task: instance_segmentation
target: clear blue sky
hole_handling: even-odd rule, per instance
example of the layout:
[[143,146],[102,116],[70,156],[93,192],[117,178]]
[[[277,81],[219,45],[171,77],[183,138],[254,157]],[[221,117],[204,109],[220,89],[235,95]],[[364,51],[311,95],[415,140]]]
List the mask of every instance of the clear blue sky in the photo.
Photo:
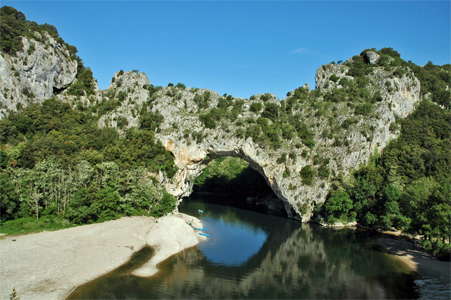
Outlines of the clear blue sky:
[[450,1],[222,1],[42,1],[29,1],[0,1],[1,5],[10,5],[24,12],[30,20],[55,25],[63,39],[79,48],[79,55],[87,66],[91,67],[102,89],[107,87],[114,72],[121,69],[128,70],[136,69],[146,72],[153,84],[165,85],[169,82],[182,82],[191,87],[209,88],[221,93],[228,93],[238,97],[247,97],[256,93],[271,92],[282,98],[287,92],[307,82],[313,88],[315,71],[321,64],[348,58],[366,48],[393,47],[401,53],[403,58],[422,65],[430,60],[436,64],[450,63]]

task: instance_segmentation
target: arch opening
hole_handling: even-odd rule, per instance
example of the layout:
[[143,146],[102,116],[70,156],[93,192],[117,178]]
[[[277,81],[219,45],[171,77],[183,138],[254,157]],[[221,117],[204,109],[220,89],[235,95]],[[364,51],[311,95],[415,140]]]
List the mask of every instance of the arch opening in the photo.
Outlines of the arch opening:
[[211,203],[231,206],[277,216],[286,217],[291,217],[287,209],[287,204],[275,194],[265,178],[251,163],[242,158],[234,156],[217,156],[215,157],[210,157],[206,166],[200,175],[195,179],[191,195],[185,201],[192,199],[200,200]]

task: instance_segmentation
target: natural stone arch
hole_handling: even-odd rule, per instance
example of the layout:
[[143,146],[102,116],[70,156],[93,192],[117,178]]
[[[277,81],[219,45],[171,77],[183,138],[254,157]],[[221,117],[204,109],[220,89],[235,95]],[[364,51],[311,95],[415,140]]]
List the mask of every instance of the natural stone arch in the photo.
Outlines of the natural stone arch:
[[[299,219],[304,222],[311,219],[315,206],[323,204],[333,181],[337,176],[347,176],[353,169],[367,162],[371,155],[383,149],[398,133],[391,130],[390,125],[400,117],[405,117],[414,110],[415,105],[419,100],[419,80],[395,80],[400,88],[397,92],[384,94],[384,100],[377,104],[376,117],[369,119],[362,119],[355,125],[344,131],[343,136],[346,144],[335,146],[333,140],[322,138],[322,131],[328,127],[323,124],[315,128],[315,146],[311,149],[303,145],[296,147],[296,141],[285,141],[278,150],[260,145],[251,138],[245,138],[234,135],[233,126],[214,129],[205,128],[199,120],[198,115],[181,115],[173,101],[170,107],[165,101],[155,101],[151,110],[160,112],[166,120],[176,120],[178,128],[196,128],[197,132],[201,132],[203,136],[201,141],[185,136],[182,130],[171,130],[171,122],[161,124],[160,131],[157,135],[166,149],[173,154],[175,163],[179,170],[173,179],[163,182],[168,191],[179,198],[188,196],[191,192],[194,179],[198,176],[205,166],[209,156],[236,156],[245,160],[265,178],[275,195],[285,203],[287,212],[290,217]],[[305,184],[302,180],[300,174],[303,168],[314,164],[314,157],[319,154],[328,161],[328,168],[333,171],[327,178],[317,178],[310,184]],[[288,158],[285,163],[277,163],[278,158],[289,153],[294,153],[295,159]],[[182,96],[187,103],[192,97],[187,92],[183,92]],[[215,106],[220,95],[215,95],[211,105]],[[383,85],[392,79],[384,78],[378,84]],[[367,134],[362,132],[362,128],[371,128],[371,132]],[[302,157],[305,151],[309,153],[307,157]],[[282,101],[273,100],[278,106]],[[243,113],[240,118],[245,119],[247,115]],[[338,125],[343,122],[345,118],[338,121]],[[188,106],[194,105],[190,102]]]
[[[287,214],[290,218],[294,218],[302,220],[296,200],[296,189],[289,189],[289,182],[288,178],[282,178],[285,166],[277,163],[273,155],[264,151],[251,140],[234,139],[232,136],[231,139],[224,139],[223,142],[218,142],[214,147],[203,149],[197,145],[188,145],[177,142],[170,138],[162,140],[163,144],[167,150],[174,154],[175,163],[179,170],[175,176],[171,181],[166,182],[166,189],[171,193],[180,199],[191,194],[194,181],[196,177],[200,175],[202,171],[207,165],[211,157],[216,157],[227,156],[238,157],[248,162],[251,167],[258,172],[266,181],[276,196],[283,201]],[[306,190],[312,190],[312,187],[307,187]],[[294,182],[298,178],[293,178]],[[325,188],[323,193],[327,193]]]
[[[137,71],[116,73],[109,89],[100,93],[101,97],[122,93],[127,95],[119,107],[101,116],[98,125],[117,127],[117,118],[127,118],[128,127],[140,126],[139,112],[161,115],[161,121],[157,126],[155,136],[173,156],[178,172],[170,179],[162,173],[155,175],[161,184],[180,201],[191,193],[194,180],[206,166],[210,156],[237,156],[249,162],[266,180],[273,191],[286,205],[289,216],[305,221],[310,220],[316,207],[324,203],[334,180],[347,176],[357,167],[367,162],[374,153],[382,150],[399,132],[393,125],[398,119],[408,117],[420,99],[420,83],[411,71],[406,69],[402,75],[395,76],[393,70],[387,70],[383,67],[373,66],[370,73],[365,77],[368,92],[377,96],[370,116],[359,114],[349,102],[326,102],[324,95],[342,88],[340,82],[356,80],[348,72],[350,67],[344,64],[329,64],[318,69],[316,90],[310,91],[306,86],[289,93],[286,99],[279,100],[268,94],[242,99],[219,95],[209,90],[171,86],[154,89],[146,75]],[[312,141],[308,142],[298,134],[288,139],[279,139],[279,144],[267,144],[241,131],[256,126],[261,118],[269,120],[268,127],[279,124],[279,114],[274,121],[269,119],[262,114],[267,107],[277,107],[277,113],[284,110],[285,117],[310,129]],[[303,180],[301,171],[307,168],[319,170],[319,160],[330,172],[309,182]],[[216,114],[212,118],[219,118],[218,124],[208,124],[203,118],[219,108],[228,115],[223,118]],[[321,115],[320,111],[323,104],[331,104],[338,114]],[[252,104],[258,104],[263,110],[252,109]],[[339,134],[326,134],[335,131]]]
[[[283,190],[279,188],[276,178],[272,177],[264,167],[257,162],[258,156],[255,156],[253,152],[246,151],[246,148],[238,148],[227,150],[222,149],[219,151],[211,151],[202,156],[203,158],[199,160],[200,157],[189,157],[190,154],[185,152],[181,155],[184,160],[182,163],[189,163],[181,168],[187,171],[178,173],[186,177],[177,179],[175,183],[184,182],[185,187],[183,187],[172,189],[173,185],[167,187],[169,191],[178,196],[180,203],[184,197],[189,196],[192,192],[195,179],[199,176],[212,160],[223,157],[235,157],[246,161],[252,169],[258,173],[264,180],[273,193],[283,205],[284,211],[287,217],[295,219],[300,219],[292,205],[284,195]],[[181,163],[179,159],[180,154],[175,155],[176,162]],[[171,153],[177,153],[177,150],[173,149],[172,148]],[[171,145],[175,144],[172,142],[167,142]],[[183,194],[179,194],[179,191],[183,191]]]

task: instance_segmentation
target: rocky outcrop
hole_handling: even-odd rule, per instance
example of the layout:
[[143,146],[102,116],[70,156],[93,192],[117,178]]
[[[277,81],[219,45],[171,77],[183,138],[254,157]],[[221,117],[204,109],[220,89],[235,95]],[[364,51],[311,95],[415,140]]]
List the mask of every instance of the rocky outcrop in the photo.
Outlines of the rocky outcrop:
[[77,73],[77,60],[73,57],[65,44],[56,40],[47,33],[43,33],[35,32],[34,35],[37,39],[22,37],[22,42],[23,48],[14,55],[9,55],[5,53],[0,53],[0,118],[4,117],[8,111],[16,111],[18,107],[23,107],[30,103],[38,103],[52,97],[60,91],[64,89],[74,81]]
[[339,81],[342,77],[350,80],[354,79],[350,76],[346,75],[349,69],[349,67],[345,65],[341,64],[328,64],[320,67],[317,71],[315,76],[316,88],[319,89],[330,89],[343,87],[339,83]]
[[[142,107],[149,99],[149,93],[146,87],[150,86],[150,81],[144,73],[136,71],[127,72],[119,71],[113,76],[111,84],[108,90],[100,93],[110,98],[119,98],[123,104],[111,113],[103,115],[99,118],[98,125],[101,127],[113,127],[117,128],[119,120],[126,120],[126,126],[127,128],[139,126],[139,111]],[[99,98],[99,92],[96,97]]]
[[380,57],[380,55],[374,51],[372,51],[368,50],[370,51],[366,51],[363,53],[364,59],[365,59],[367,63],[372,64],[376,64],[378,61]]

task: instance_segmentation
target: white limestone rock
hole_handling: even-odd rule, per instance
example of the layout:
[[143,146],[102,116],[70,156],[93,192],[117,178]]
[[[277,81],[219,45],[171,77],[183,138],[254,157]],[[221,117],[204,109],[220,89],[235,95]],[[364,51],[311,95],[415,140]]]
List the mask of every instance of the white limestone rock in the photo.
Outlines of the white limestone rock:
[[0,53],[0,118],[4,117],[8,111],[16,111],[18,107],[27,105],[30,103],[38,103],[52,97],[59,91],[70,85],[76,77],[78,64],[75,58],[71,56],[69,49],[63,44],[53,38],[49,34],[45,33],[44,42],[29,38],[22,37],[23,49],[12,56],[4,53]]
[[380,55],[374,51],[368,50],[363,53],[363,55],[365,59],[369,64],[373,64],[373,65],[377,63],[380,57]]
[[349,80],[353,80],[353,77],[346,75],[349,69],[349,67],[345,65],[341,64],[327,64],[322,66],[317,70],[315,78],[316,84],[316,89],[330,89],[342,87],[341,86],[338,81],[342,78],[345,78]]

